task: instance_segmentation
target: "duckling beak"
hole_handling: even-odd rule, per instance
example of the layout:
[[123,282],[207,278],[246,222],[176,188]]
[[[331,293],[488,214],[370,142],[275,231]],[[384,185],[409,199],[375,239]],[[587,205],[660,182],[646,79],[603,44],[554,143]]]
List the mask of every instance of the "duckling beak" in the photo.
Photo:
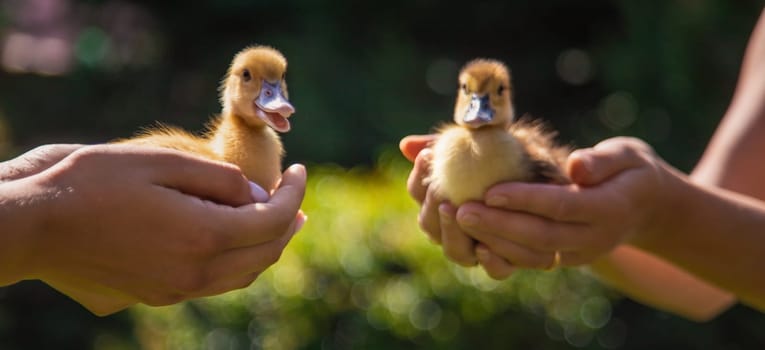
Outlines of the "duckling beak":
[[281,89],[281,84],[278,82],[274,83],[270,83],[264,80],[262,83],[261,91],[254,103],[257,107],[257,115],[268,125],[275,130],[282,133],[290,131],[290,123],[287,118],[296,111],[294,108],[284,96]]
[[494,110],[491,108],[488,94],[480,97],[476,94],[472,94],[471,101],[463,117],[463,122],[468,126],[474,128],[489,124],[493,120],[494,114]]

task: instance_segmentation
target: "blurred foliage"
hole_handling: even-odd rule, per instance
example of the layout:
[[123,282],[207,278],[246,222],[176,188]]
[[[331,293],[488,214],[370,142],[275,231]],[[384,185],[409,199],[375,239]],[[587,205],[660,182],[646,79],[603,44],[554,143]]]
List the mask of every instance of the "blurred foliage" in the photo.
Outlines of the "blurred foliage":
[[0,349],[165,349],[470,348],[504,349],[611,348],[742,349],[763,347],[764,316],[740,305],[710,323],[696,324],[622,299],[576,269],[548,273],[520,272],[506,282],[492,282],[479,271],[452,265],[416,228],[416,208],[403,191],[407,165],[391,152],[403,134],[426,132],[452,115],[457,70],[467,60],[479,56],[505,60],[513,72],[516,112],[542,117],[560,131],[560,140],[584,147],[611,136],[630,135],[647,139],[667,161],[686,171],[692,167],[730,101],[747,38],[764,4],[760,1],[699,0],[695,1],[512,1],[438,2],[431,0],[371,2],[222,0],[205,2],[102,0],[1,0],[0,5],[0,37],[3,43],[0,76],[0,156],[9,157],[46,142],[102,142],[126,136],[158,119],[196,131],[219,109],[216,88],[233,54],[252,43],[274,45],[288,57],[290,97],[297,108],[292,131],[284,136],[289,161],[310,163],[310,186],[304,208],[311,219],[285,252],[281,261],[245,290],[166,308],[138,308],[105,318],[94,317],[64,297],[34,281],[0,289]]
[[[248,289],[172,307],[135,309],[137,333],[146,349],[247,349],[251,347],[269,349],[327,348],[346,349],[379,349],[412,347],[450,349],[463,349],[478,343],[483,348],[526,348],[531,345],[549,349],[566,348],[564,338],[583,346],[595,341],[595,337],[620,344],[624,342],[624,327],[620,320],[612,320],[609,296],[597,283],[574,270],[563,270],[551,273],[521,272],[504,282],[493,281],[479,269],[464,269],[448,262],[437,247],[419,232],[415,219],[416,206],[403,190],[408,166],[399,157],[386,159],[374,172],[347,171],[337,168],[313,169],[303,208],[310,218],[303,230],[291,242],[277,265],[267,271]],[[486,338],[487,334],[503,336]]]

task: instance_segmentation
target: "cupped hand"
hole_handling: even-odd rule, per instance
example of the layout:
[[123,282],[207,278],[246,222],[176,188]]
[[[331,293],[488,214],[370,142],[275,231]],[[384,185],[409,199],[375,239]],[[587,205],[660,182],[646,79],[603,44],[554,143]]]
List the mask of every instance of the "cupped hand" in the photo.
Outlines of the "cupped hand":
[[25,192],[35,204],[35,216],[45,218],[34,227],[34,234],[27,242],[24,262],[25,278],[39,278],[68,294],[97,314],[109,314],[136,302],[152,305],[167,305],[191,298],[216,294],[249,285],[263,270],[277,261],[284,247],[306,219],[299,209],[304,194],[306,176],[304,167],[296,164],[285,171],[280,185],[267,202],[254,203],[251,185],[234,165],[207,160],[172,150],[125,145],[100,145],[81,148],[42,171],[9,183]]
[[575,151],[569,158],[567,170],[575,185],[560,185],[529,183],[501,183],[487,190],[484,203],[466,203],[455,212],[456,221],[462,230],[481,243],[476,249],[479,262],[493,278],[506,278],[516,268],[549,268],[557,251],[560,255],[560,264],[567,266],[587,264],[609,252],[619,244],[641,239],[642,235],[650,235],[660,224],[661,213],[657,211],[662,201],[662,187],[667,170],[665,165],[644,142],[630,138],[615,138],[604,141],[592,148]]

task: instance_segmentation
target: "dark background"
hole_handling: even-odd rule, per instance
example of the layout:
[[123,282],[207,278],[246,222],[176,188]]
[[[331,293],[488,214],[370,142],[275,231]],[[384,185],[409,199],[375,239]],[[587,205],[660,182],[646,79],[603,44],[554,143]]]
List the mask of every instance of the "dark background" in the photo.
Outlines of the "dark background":
[[[402,135],[426,132],[451,117],[458,68],[473,57],[490,57],[505,61],[512,70],[516,112],[545,119],[560,132],[560,140],[581,148],[608,137],[627,134],[645,139],[670,163],[687,172],[692,168],[730,101],[748,36],[762,10],[763,1],[686,0],[664,1],[476,1],[394,0],[382,2],[360,1],[142,1],[0,0],[0,64],[0,155],[7,159],[40,144],[59,142],[96,143],[124,137],[158,120],[198,131],[219,109],[217,87],[233,54],[250,44],[266,44],[280,49],[288,59],[289,96],[296,108],[292,131],[282,137],[288,149],[287,161],[317,165],[337,164],[343,167],[373,167],[380,155],[394,149]],[[131,339],[131,318],[125,314],[96,319],[72,302],[34,281],[0,289],[0,349],[89,348],[103,333]],[[638,331],[623,348],[637,349],[654,348],[659,344],[682,349],[746,349],[763,347],[765,317],[741,305],[708,324],[696,324],[623,300],[614,309]]]

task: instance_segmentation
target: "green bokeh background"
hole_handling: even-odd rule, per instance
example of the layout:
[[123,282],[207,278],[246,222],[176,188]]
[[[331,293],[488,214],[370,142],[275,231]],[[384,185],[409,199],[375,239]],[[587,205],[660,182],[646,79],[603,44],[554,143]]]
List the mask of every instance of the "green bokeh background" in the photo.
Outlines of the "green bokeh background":
[[[0,288],[0,349],[375,349],[408,348],[463,349],[651,349],[661,345],[677,349],[747,349],[763,347],[765,316],[739,305],[710,323],[698,324],[628,301],[576,268],[547,273],[521,271],[503,283],[490,280],[478,269],[464,269],[448,262],[417,228],[415,203],[404,192],[409,165],[395,150],[402,135],[427,132],[451,116],[458,68],[472,57],[493,57],[504,61],[512,68],[516,112],[543,118],[558,130],[561,141],[583,148],[611,136],[630,135],[646,139],[670,164],[689,172],[730,101],[748,36],[763,7],[762,1],[509,1],[439,2],[430,0],[373,2],[347,1],[126,1],[4,0],[0,2],[0,32],[3,68],[0,72],[0,157],[7,159],[45,142],[99,143],[126,136],[158,120],[197,131],[218,110],[217,87],[233,54],[249,44],[268,44],[281,50],[289,60],[288,80],[291,100],[297,108],[291,132],[282,136],[288,152],[286,162],[308,163],[310,180],[304,209],[311,219],[289,245],[281,260],[247,289],[165,308],[138,307],[101,319],[37,281]],[[32,45],[12,46],[10,38],[32,38]]]

